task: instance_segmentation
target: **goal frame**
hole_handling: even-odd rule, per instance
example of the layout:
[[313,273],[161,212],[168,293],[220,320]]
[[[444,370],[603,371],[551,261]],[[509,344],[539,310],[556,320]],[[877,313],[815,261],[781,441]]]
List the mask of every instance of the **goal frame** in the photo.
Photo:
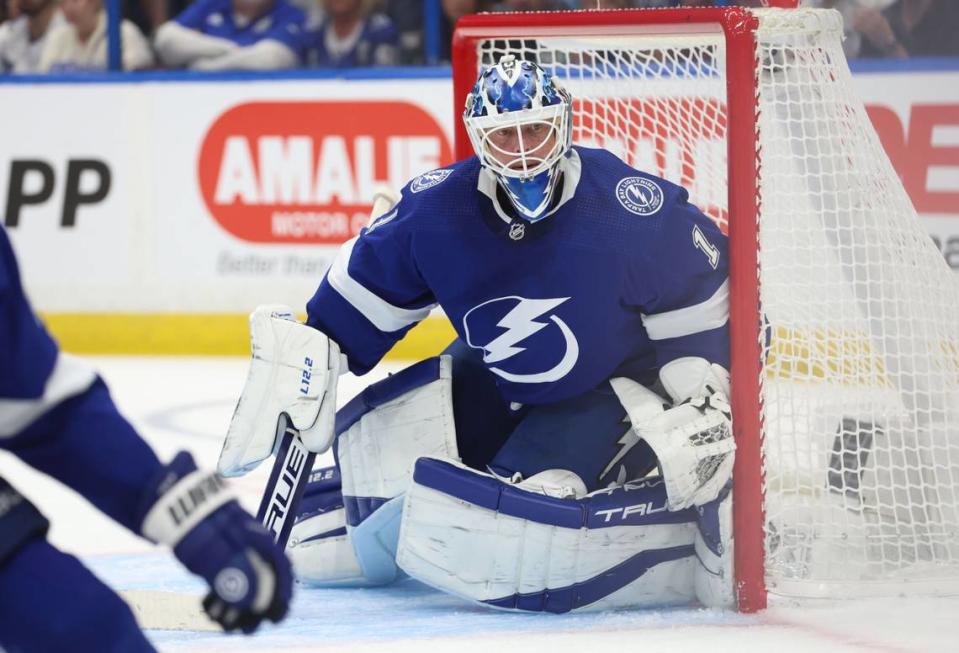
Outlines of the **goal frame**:
[[[477,41],[492,38],[527,38],[539,36],[612,36],[680,34],[686,35],[723,33],[726,44],[727,154],[730,275],[731,406],[737,450],[734,473],[733,498],[735,588],[739,611],[754,612],[766,608],[764,524],[760,382],[762,372],[761,323],[758,266],[760,196],[759,192],[760,164],[758,133],[758,64],[756,36],[758,20],[747,8],[713,8],[635,9],[483,14],[469,15],[458,20],[452,40],[453,108],[455,117],[461,116],[465,100],[475,81],[478,68]],[[458,161],[474,154],[463,121],[455,120],[455,154]]]

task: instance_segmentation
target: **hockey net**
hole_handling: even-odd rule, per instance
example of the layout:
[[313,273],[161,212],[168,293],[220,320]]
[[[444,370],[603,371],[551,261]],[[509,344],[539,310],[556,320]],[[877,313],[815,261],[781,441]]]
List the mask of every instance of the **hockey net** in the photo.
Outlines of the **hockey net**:
[[[765,606],[765,589],[750,587],[750,572],[771,592],[804,597],[959,592],[959,320],[957,282],[923,228],[852,87],[852,79],[841,48],[842,20],[835,11],[804,9],[782,10],[640,10],[476,17],[460,23],[454,42],[455,100],[464,98],[478,71],[508,52],[537,61],[561,80],[575,98],[574,142],[607,148],[632,165],[686,186],[693,202],[730,232],[733,263],[733,398],[738,448],[736,479],[736,559],[741,608],[754,609]],[[458,155],[471,154],[462,133],[458,134]],[[749,540],[762,542],[750,554]]]

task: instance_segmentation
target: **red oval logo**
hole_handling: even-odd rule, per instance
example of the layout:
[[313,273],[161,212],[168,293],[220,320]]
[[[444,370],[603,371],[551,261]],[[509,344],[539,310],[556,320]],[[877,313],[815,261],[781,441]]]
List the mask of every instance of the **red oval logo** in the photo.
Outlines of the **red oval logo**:
[[198,172],[201,191],[206,206],[217,222],[233,236],[252,242],[341,244],[359,232],[368,220],[374,189],[382,184],[398,190],[414,176],[452,162],[452,150],[444,130],[429,113],[411,103],[394,101],[344,101],[340,102],[258,102],[239,105],[224,112],[207,131],[199,153]]

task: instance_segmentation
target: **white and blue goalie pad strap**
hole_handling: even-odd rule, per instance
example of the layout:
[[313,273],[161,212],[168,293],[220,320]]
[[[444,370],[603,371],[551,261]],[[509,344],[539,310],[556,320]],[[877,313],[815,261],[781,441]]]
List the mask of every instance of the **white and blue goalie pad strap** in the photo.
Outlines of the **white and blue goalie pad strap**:
[[446,355],[417,363],[367,388],[338,412],[336,420],[337,438],[334,451],[341,472],[345,521],[357,557],[367,579],[383,583],[392,582],[399,575],[394,560],[403,494],[408,487],[415,461],[422,456],[458,458],[452,407],[452,359]]
[[417,462],[412,483],[405,499],[397,562],[408,575],[444,591],[496,608],[557,613],[618,607],[646,607],[685,604],[694,599],[696,512],[692,510],[671,512],[666,509],[666,493],[658,479],[649,479],[594,493],[578,499],[559,499],[531,492],[451,461],[423,458]]
[[295,518],[294,528],[309,520],[314,520],[318,517],[336,515],[325,520],[322,526],[314,526],[310,534],[302,534],[298,537],[291,537],[289,545],[293,546],[297,543],[302,543],[346,534],[344,508],[341,491],[341,475],[336,467],[313,469],[309,474],[307,486],[298,508],[298,513]]

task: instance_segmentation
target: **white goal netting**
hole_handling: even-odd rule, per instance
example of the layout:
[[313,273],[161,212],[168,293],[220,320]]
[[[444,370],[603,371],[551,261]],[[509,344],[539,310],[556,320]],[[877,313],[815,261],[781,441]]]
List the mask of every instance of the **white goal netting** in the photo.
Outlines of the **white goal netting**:
[[[842,22],[837,12],[817,10],[757,10],[759,113],[756,142],[760,152],[759,291],[765,329],[759,334],[764,360],[760,397],[765,488],[766,584],[771,591],[790,595],[839,596],[908,591],[910,585],[932,592],[959,589],[959,285],[922,227],[856,96],[841,47]],[[716,26],[666,35],[644,27],[636,35],[502,38],[479,41],[480,66],[489,65],[506,52],[532,58],[556,75],[576,98],[574,141],[610,149],[635,166],[684,185],[697,205],[725,227],[728,221],[727,177],[726,50],[724,34]]]

